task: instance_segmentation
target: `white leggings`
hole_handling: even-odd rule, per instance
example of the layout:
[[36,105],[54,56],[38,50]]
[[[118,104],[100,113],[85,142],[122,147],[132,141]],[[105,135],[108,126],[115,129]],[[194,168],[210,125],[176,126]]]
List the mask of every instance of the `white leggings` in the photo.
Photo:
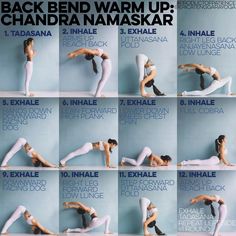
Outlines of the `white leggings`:
[[229,76],[219,80],[213,80],[209,87],[202,90],[190,91],[189,92],[185,91],[181,94],[184,96],[203,96],[208,95],[220,88],[224,86],[226,86],[226,94],[229,95],[232,93],[231,91],[232,77]]
[[200,160],[201,159],[189,160],[185,160],[181,162],[181,165],[185,166],[190,165],[199,165],[208,166],[212,166],[216,165],[220,163],[219,158],[217,156],[213,156],[208,159]]
[[1,164],[2,167],[7,166],[8,161],[20,150],[21,150],[23,146],[27,143],[26,139],[22,138],[19,138],[13,146],[8,152],[5,156]]
[[141,197],[139,201],[140,206],[142,213],[142,223],[144,223],[146,221],[147,217],[147,209],[151,202],[148,198],[142,197]]
[[98,83],[97,89],[96,90],[95,97],[101,97],[101,92],[105,85],[111,74],[112,68],[112,64],[110,59],[104,59],[101,64],[102,66],[102,76],[99,82]]
[[215,226],[215,227],[214,231],[213,236],[218,236],[218,234],[220,230],[221,226],[222,227],[227,215],[227,205],[223,204],[221,205],[220,205],[218,209],[219,209],[219,218]]
[[6,233],[9,228],[16,220],[20,218],[23,213],[24,215],[24,213],[26,210],[27,209],[23,206],[18,206],[11,216],[10,217],[6,222],[4,225],[2,230],[1,233],[2,234]]
[[138,54],[136,57],[136,63],[138,68],[139,76],[139,82],[140,82],[144,79],[145,73],[145,67],[144,67],[148,60],[148,57],[146,55],[142,54]]
[[105,224],[105,229],[104,233],[109,233],[110,231],[109,232],[109,227],[111,219],[109,215],[106,215],[106,216],[99,218],[97,217],[92,219],[92,220],[89,224],[87,228],[82,228],[68,229],[67,231],[68,233],[72,232],[85,233],[90,231],[104,224]]
[[137,159],[137,160],[125,157],[122,158],[122,162],[126,162],[134,166],[139,166],[144,162],[145,158],[151,155],[152,153],[151,149],[148,147],[144,147],[142,151],[139,155]]
[[62,164],[64,164],[71,159],[77,156],[83,155],[87,153],[92,150],[93,150],[93,146],[92,143],[88,143],[90,142],[84,144],[84,145],[73,152],[70,153],[64,158],[59,162]]
[[32,77],[33,71],[33,62],[31,61],[27,61],[25,65],[25,76],[26,74],[25,79],[25,92],[26,96],[29,96],[30,92],[29,91],[29,85]]

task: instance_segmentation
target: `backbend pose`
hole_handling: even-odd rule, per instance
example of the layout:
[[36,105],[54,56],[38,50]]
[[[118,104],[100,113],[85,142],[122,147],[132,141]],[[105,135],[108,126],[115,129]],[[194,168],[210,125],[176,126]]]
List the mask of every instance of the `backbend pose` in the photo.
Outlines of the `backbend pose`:
[[8,232],[8,230],[13,223],[22,216],[23,216],[25,221],[30,225],[31,225],[31,228],[34,234],[55,234],[41,225],[37,219],[32,216],[28,210],[23,206],[21,205],[16,208],[16,209],[10,217],[6,222],[3,227],[1,234],[7,234]]
[[142,54],[138,54],[136,57],[136,61],[139,73],[139,80],[140,90],[141,96],[146,97],[150,97],[151,95],[152,94],[148,94],[145,90],[145,87],[149,87],[153,86],[153,92],[154,92],[156,96],[164,96],[165,94],[160,92],[156,86],[154,84],[154,78],[155,78],[157,74],[157,70],[155,65],[154,64],[146,55]]
[[39,166],[46,167],[50,167],[54,168],[57,166],[53,164],[44,159],[43,157],[30,146],[26,139],[22,138],[19,138],[16,142],[8,152],[5,156],[1,164],[1,167],[7,167],[7,165],[11,158],[12,159],[15,154],[23,148],[23,149],[26,153],[31,159],[32,163],[35,167],[41,167]]
[[85,55],[85,59],[87,60],[91,60],[92,62],[93,70],[96,74],[98,73],[97,66],[97,65],[94,59],[95,56],[100,57],[102,60],[101,67],[102,65],[102,75],[100,80],[98,83],[95,95],[95,97],[100,97],[102,96],[101,92],[110,76],[112,69],[112,63],[107,52],[100,48],[95,49],[81,48],[79,49],[74,51],[68,54],[68,57],[72,59],[80,55]]
[[162,156],[154,155],[149,147],[144,147],[142,151],[139,155],[137,159],[137,160],[125,157],[124,158],[123,156],[120,164],[122,165],[120,166],[124,166],[126,162],[134,166],[140,166],[144,162],[145,158],[148,158],[149,164],[151,167],[164,166],[168,166],[171,161],[172,160],[170,156],[166,155]]
[[219,232],[221,227],[222,227],[227,215],[227,206],[224,202],[224,199],[217,195],[200,195],[190,200],[191,204],[195,204],[202,201],[205,203],[203,204],[210,206],[211,210],[211,214],[212,214],[214,218],[216,216],[215,211],[213,204],[213,202],[218,203],[219,205],[218,209],[219,213],[219,217],[217,222],[215,226],[213,236],[219,236]]
[[[182,96],[204,96],[208,95],[212,93],[218,89],[224,86],[226,86],[226,94],[229,95],[233,95],[231,91],[232,77],[229,76],[222,79],[218,71],[213,67],[207,66],[200,64],[183,64],[178,66],[178,68],[188,72],[193,71],[194,71],[198,74],[200,74],[200,86],[203,90],[190,91],[186,91],[182,92]],[[213,80],[210,85],[209,87],[205,88],[204,83],[204,79],[203,74],[206,73],[212,76]]]
[[144,235],[146,236],[151,235],[148,230],[148,227],[155,227],[155,231],[157,234],[158,235],[165,235],[165,233],[162,233],[160,229],[156,226],[156,222],[158,214],[158,211],[156,207],[149,199],[145,197],[141,197],[139,200],[140,207],[142,212],[142,220]]
[[24,41],[24,53],[26,57],[27,61],[25,65],[25,95],[28,96],[34,96],[34,94],[29,92],[29,85],[32,77],[33,71],[33,59],[36,54],[35,50],[33,50],[33,46],[34,42],[33,38],[28,38],[28,39]]
[[69,228],[64,231],[64,232],[69,233],[73,232],[80,233],[85,233],[90,231],[96,228],[101,226],[101,225],[105,224],[105,227],[104,234],[111,234],[109,227],[111,219],[112,218],[108,215],[107,215],[103,217],[98,217],[98,216],[95,209],[93,207],[89,207],[79,202],[64,202],[64,207],[66,208],[70,208],[77,209],[77,211],[80,215],[89,214],[91,218],[91,221],[90,221],[87,226],[87,222],[85,222],[85,218],[83,218],[83,228],[79,228],[71,229]]
[[225,165],[230,166],[234,166],[229,162],[227,161],[226,156],[228,152],[228,151],[225,145],[226,145],[227,140],[225,135],[220,135],[215,141],[215,149],[218,155],[216,156],[212,156],[208,159],[200,160],[201,159],[189,160],[185,160],[179,163],[178,165],[181,166],[196,165],[200,165],[211,166],[220,164],[221,162]]
[[112,149],[116,147],[118,144],[116,140],[114,139],[108,139],[108,141],[100,141],[92,143],[89,142],[84,144],[83,146],[74,151],[70,153],[64,158],[60,161],[60,166],[64,167],[66,166],[66,162],[77,156],[83,155],[93,150],[99,150],[105,152],[106,162],[106,167],[112,168],[114,167],[110,165],[110,153],[112,153]]

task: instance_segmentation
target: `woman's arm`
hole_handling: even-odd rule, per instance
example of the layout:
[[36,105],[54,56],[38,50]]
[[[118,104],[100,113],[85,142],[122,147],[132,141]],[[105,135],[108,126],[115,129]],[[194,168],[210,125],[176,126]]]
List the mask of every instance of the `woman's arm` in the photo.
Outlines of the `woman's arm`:
[[63,204],[65,208],[73,208],[78,209],[80,208],[86,211],[86,212],[90,212],[91,209],[85,205],[79,202],[64,202]]
[[40,154],[35,151],[33,152],[32,153],[33,158],[35,158],[41,162],[47,167],[57,168],[56,167],[56,165],[49,162],[43,158]]
[[145,77],[140,83],[140,90],[141,96],[146,97],[150,96],[145,92],[145,84],[151,80],[154,79],[157,74],[157,71],[156,70],[152,70],[150,74]]
[[157,219],[157,213],[154,213],[152,216],[147,219],[144,223],[144,227],[148,227],[148,224]]
[[150,159],[150,166],[154,166],[152,167],[159,166],[164,166],[165,165],[163,160],[157,155],[152,154],[151,158]]
[[104,143],[105,160],[106,166],[106,167],[111,168],[115,168],[110,165],[110,155],[109,144],[108,143]]
[[98,54],[97,50],[85,48],[81,48],[72,52],[68,53],[68,57],[70,58],[74,58],[80,55],[87,55],[85,54],[96,55],[94,56],[98,55]]
[[49,230],[43,226],[37,221],[39,220],[34,219],[34,225],[36,226],[42,231],[46,234],[55,235],[55,233]]
[[209,200],[214,201],[215,201],[215,197],[214,196],[204,195],[198,195],[200,196],[195,196],[197,197],[193,198],[190,200],[191,204],[195,204],[201,201]]
[[225,149],[224,145],[220,145],[219,150],[220,159],[223,163],[224,164],[228,166],[232,166],[232,164],[230,164],[226,158],[224,150]]

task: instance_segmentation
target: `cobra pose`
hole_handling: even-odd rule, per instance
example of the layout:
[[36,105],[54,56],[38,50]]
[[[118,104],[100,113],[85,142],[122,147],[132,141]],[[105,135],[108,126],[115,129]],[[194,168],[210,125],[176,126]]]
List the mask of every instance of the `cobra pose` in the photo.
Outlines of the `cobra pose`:
[[214,203],[218,203],[219,205],[218,209],[219,213],[219,217],[214,229],[213,236],[219,236],[219,232],[221,227],[222,227],[227,215],[227,206],[224,201],[224,199],[217,195],[200,195],[193,198],[190,200],[191,204],[195,204],[199,202],[204,202],[204,204],[210,206],[211,210],[211,213],[213,217],[216,217],[215,210],[213,204]]
[[118,142],[114,139],[108,139],[108,141],[100,141],[92,143],[89,142],[84,144],[83,146],[74,151],[70,153],[64,158],[60,161],[60,166],[64,167],[66,166],[66,162],[74,158],[74,157],[83,155],[93,150],[99,150],[105,153],[106,161],[105,159],[106,164],[106,167],[112,168],[114,167],[110,165],[110,154],[112,153],[112,149],[116,147],[118,144]]
[[34,49],[33,48],[34,42],[33,38],[28,38],[28,39],[24,41],[24,53],[26,57],[27,61],[25,65],[25,95],[28,96],[34,96],[34,94],[29,92],[29,85],[32,78],[33,70],[33,58],[35,57],[36,53]]
[[36,167],[41,167],[39,166],[46,167],[50,167],[54,168],[57,166],[53,164],[44,159],[43,157],[30,146],[26,139],[22,138],[19,138],[9,151],[8,151],[3,160],[1,164],[1,167],[7,167],[8,162],[12,159],[15,154],[22,149],[26,152],[27,155],[31,158],[32,164]]
[[158,214],[158,211],[156,207],[149,199],[145,197],[141,197],[139,201],[140,206],[142,214],[142,220],[144,235],[146,236],[151,235],[148,230],[148,227],[155,227],[155,231],[157,234],[158,235],[165,235],[165,233],[161,232],[161,230],[156,226],[156,222]]
[[[80,233],[85,233],[93,230],[94,229],[103,225],[105,225],[104,235],[105,234],[111,234],[109,227],[111,219],[112,218],[108,215],[107,215],[103,217],[98,217],[98,215],[96,211],[93,207],[89,207],[79,202],[64,202],[64,207],[66,208],[70,208],[77,209],[78,214],[82,215],[83,227],[84,228],[79,228],[71,229],[69,228],[64,231],[64,232],[69,233],[73,232]],[[89,214],[90,218],[91,216],[91,221],[87,224],[86,220],[84,216],[85,214]]]
[[24,220],[30,225],[31,225],[32,232],[35,234],[55,234],[46,228],[42,226],[38,220],[32,216],[25,206],[19,205],[10,217],[6,222],[3,227],[1,234],[7,234],[8,232],[8,230],[12,224],[22,216],[23,216]]
[[97,74],[98,72],[97,65],[94,59],[95,56],[100,57],[102,60],[101,67],[102,65],[102,75],[100,80],[98,83],[95,95],[95,97],[101,97],[102,95],[101,93],[111,74],[112,68],[112,63],[107,52],[100,48],[94,49],[85,48],[81,48],[79,49],[74,51],[68,54],[68,57],[71,58],[71,59],[81,55],[85,55],[85,59],[88,60],[92,61],[93,71]]
[[[200,74],[200,86],[202,90],[190,91],[186,91],[182,92],[181,96],[204,96],[208,95],[212,93],[218,89],[225,86],[227,95],[234,95],[231,91],[232,79],[233,78],[229,76],[224,78],[221,77],[219,72],[213,67],[207,66],[200,64],[183,64],[178,66],[178,68],[188,72],[193,71],[194,71],[198,74]],[[213,80],[209,86],[210,87],[205,88],[203,74],[205,74],[205,73],[210,75],[213,79]]]
[[126,162],[134,166],[138,166],[142,165],[145,159],[147,158],[151,167],[164,166],[168,166],[172,160],[170,156],[166,155],[162,156],[154,155],[149,147],[144,147],[142,151],[139,155],[137,159],[133,159],[125,157],[124,158],[123,156],[120,164],[122,165],[120,166],[124,166]]
[[226,158],[228,151],[226,147],[226,144],[227,140],[225,135],[220,135],[215,141],[215,149],[218,155],[217,156],[213,156],[208,159],[200,160],[201,159],[189,160],[185,160],[179,163],[178,165],[180,166],[197,165],[201,165],[210,166],[217,165],[221,163],[222,163],[227,166],[233,166]]
[[164,96],[165,94],[160,92],[158,88],[154,85],[154,78],[155,78],[157,74],[157,70],[155,65],[154,64],[146,55],[142,54],[138,54],[136,57],[136,61],[139,73],[139,80],[140,90],[141,96],[146,97],[150,97],[151,95],[152,94],[148,94],[145,90],[145,87],[153,87],[153,92],[154,92],[156,96]]

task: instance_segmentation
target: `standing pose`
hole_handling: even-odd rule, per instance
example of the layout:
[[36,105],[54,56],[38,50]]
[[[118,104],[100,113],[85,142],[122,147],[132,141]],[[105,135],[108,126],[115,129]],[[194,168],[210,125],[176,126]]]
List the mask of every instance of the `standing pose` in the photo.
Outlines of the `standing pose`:
[[168,166],[171,161],[172,160],[170,156],[166,155],[162,156],[158,156],[152,153],[151,149],[148,147],[144,147],[142,151],[139,155],[137,159],[137,160],[125,157],[122,158],[121,162],[121,166],[124,166],[126,162],[134,166],[140,166],[144,162],[145,158],[148,158],[149,164],[151,167],[162,166]]
[[[226,94],[228,95],[232,95],[231,88],[232,81],[232,77],[229,76],[222,79],[219,73],[215,68],[207,66],[200,64],[183,64],[178,67],[179,68],[187,72],[192,71],[194,71],[199,74],[201,75],[200,80],[201,80],[200,85],[200,87],[204,90],[188,91],[190,92],[184,91],[181,96],[204,96],[208,95],[212,93],[218,89],[224,86],[226,87]],[[213,80],[210,85],[209,87],[205,88],[203,74],[206,73],[212,76]]]
[[97,86],[95,97],[100,97],[102,96],[101,92],[110,76],[112,69],[112,65],[111,60],[109,57],[108,53],[103,50],[104,49],[99,48],[95,49],[81,48],[79,49],[74,51],[68,54],[69,59],[70,58],[74,58],[80,55],[85,55],[85,59],[87,60],[91,60],[92,61],[93,71],[97,74],[98,72],[96,63],[94,59],[95,56],[97,56],[101,58],[102,60],[101,67],[102,65],[102,76]]
[[35,50],[33,50],[33,46],[34,42],[33,38],[28,38],[28,39],[24,41],[24,53],[27,59],[27,61],[25,65],[25,95],[28,96],[34,96],[34,94],[29,92],[29,85],[32,77],[33,71],[33,59],[36,54]]
[[110,164],[110,153],[112,153],[112,149],[116,147],[118,144],[116,140],[114,139],[108,139],[108,142],[100,141],[93,143],[86,143],[81,147],[74,151],[70,153],[64,158],[60,161],[60,166],[64,167],[66,166],[66,162],[77,156],[83,155],[88,153],[89,151],[94,150],[99,150],[105,152],[106,160],[106,167],[112,168],[112,166]]
[[138,54],[136,57],[136,61],[139,73],[139,80],[140,90],[141,96],[145,97],[149,97],[152,96],[145,91],[145,87],[153,87],[153,92],[154,92],[156,96],[164,96],[165,94],[160,92],[156,86],[154,84],[154,79],[157,74],[156,66],[153,63],[146,55],[142,54]]
[[144,233],[145,236],[150,235],[151,235],[148,230],[148,227],[153,227],[152,223],[153,225],[153,222],[155,226],[155,230],[158,235],[165,235],[165,233],[162,233],[160,229],[155,225],[155,221],[156,221],[158,215],[158,211],[156,207],[148,198],[142,197],[141,197],[139,201],[140,206],[142,213],[142,221]]
[[1,234],[7,234],[8,232],[8,230],[13,223],[23,215],[25,221],[30,225],[31,225],[31,228],[34,234],[55,234],[44,227],[40,224],[38,220],[34,218],[26,208],[26,207],[19,205],[10,217],[6,222],[3,227]]
[[109,215],[107,215],[103,217],[98,217],[98,216],[94,208],[85,206],[85,205],[79,202],[64,202],[64,207],[66,208],[70,208],[77,209],[79,214],[83,215],[86,213],[90,215],[91,219],[87,226],[87,224],[85,221],[85,219],[83,219],[83,227],[85,228],[66,229],[65,232],[68,233],[74,232],[81,233],[85,233],[90,231],[104,224],[105,224],[105,229],[104,234],[111,234],[110,230],[109,232],[109,227],[111,219]]
[[181,162],[178,164],[179,166],[196,165],[201,165],[210,166],[217,165],[222,162],[225,165],[229,166],[233,166],[232,164],[227,161],[226,156],[228,152],[225,145],[227,141],[225,135],[220,135],[215,141],[215,149],[218,154],[217,156],[213,156],[208,159],[200,160],[201,159],[189,160],[185,160]]
[[22,138],[19,138],[13,146],[8,152],[5,156],[1,164],[1,167],[6,167],[8,162],[10,161],[17,152],[23,148],[23,149],[26,153],[31,159],[33,165],[36,167],[42,166],[43,167],[50,167],[54,168],[57,166],[53,164],[52,164],[46,160],[37,152],[30,146],[26,139]]
[[219,212],[219,217],[217,222],[215,226],[213,236],[219,236],[219,232],[221,227],[222,227],[227,215],[227,206],[224,202],[224,200],[217,195],[209,196],[211,195],[200,195],[190,200],[191,204],[195,204],[199,202],[203,201],[205,205],[209,205],[211,209],[211,213],[213,216],[214,217],[216,216],[215,211],[213,204],[213,202],[215,202],[219,204],[218,210]]

